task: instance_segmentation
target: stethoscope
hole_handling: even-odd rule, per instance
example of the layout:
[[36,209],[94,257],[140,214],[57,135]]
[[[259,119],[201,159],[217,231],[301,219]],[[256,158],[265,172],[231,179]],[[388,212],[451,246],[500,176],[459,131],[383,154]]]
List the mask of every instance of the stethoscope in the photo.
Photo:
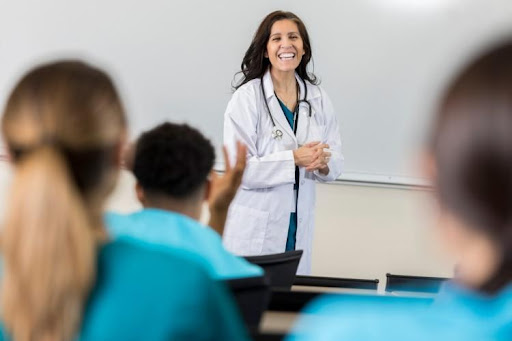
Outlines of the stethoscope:
[[[304,89],[304,97],[302,100],[298,100],[294,111],[293,124],[292,128],[295,135],[297,130],[298,122],[298,114],[301,103],[305,103],[308,107],[308,119],[305,142],[307,141],[309,133],[309,129],[310,121],[312,114],[312,109],[311,105],[307,99],[307,86],[305,80],[299,77],[303,83]],[[281,140],[283,136],[283,132],[277,126],[274,119],[269,107],[264,87],[263,82],[263,77],[262,75],[260,85],[261,89],[264,99],[265,105],[273,126],[272,131],[272,138],[276,140]]]

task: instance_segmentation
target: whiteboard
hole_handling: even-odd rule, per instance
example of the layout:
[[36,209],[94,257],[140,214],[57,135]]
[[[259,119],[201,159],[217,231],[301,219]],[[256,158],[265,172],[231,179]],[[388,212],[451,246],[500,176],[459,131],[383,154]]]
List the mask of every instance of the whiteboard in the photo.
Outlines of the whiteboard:
[[415,165],[436,99],[447,80],[463,62],[483,45],[512,29],[512,0],[311,0],[275,1],[194,0],[182,1],[158,0],[102,0],[74,1],[67,0],[15,1],[0,0],[0,105],[4,107],[7,94],[21,74],[35,63],[63,57],[83,58],[107,69],[114,77],[122,94],[128,112],[132,136],[165,120],[190,123],[203,131],[215,144],[218,156],[222,141],[223,113],[231,95],[231,83],[258,24],[266,14],[278,8],[293,11],[302,18],[309,30],[313,50],[314,70],[333,102],[341,128],[345,168],[341,179],[382,183],[420,184],[424,181],[417,174]]

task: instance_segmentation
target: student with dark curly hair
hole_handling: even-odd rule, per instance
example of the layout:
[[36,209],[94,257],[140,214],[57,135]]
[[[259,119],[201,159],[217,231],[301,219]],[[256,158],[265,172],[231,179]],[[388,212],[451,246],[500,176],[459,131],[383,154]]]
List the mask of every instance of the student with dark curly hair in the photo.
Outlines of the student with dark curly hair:
[[[141,211],[126,215],[111,213],[107,215],[107,223],[110,233],[115,236],[127,235],[151,242],[179,249],[184,249],[200,255],[209,266],[213,277],[219,279],[237,278],[263,275],[262,269],[227,251],[223,247],[221,237],[229,205],[240,183],[245,161],[245,148],[239,143],[236,165],[232,168],[226,157],[226,171],[224,176],[218,176],[212,169],[215,158],[214,147],[199,131],[184,124],[164,123],[140,135],[136,145],[131,166],[136,181],[136,192],[139,200],[145,208]],[[210,210],[210,226],[215,230],[198,223],[204,201],[208,201]]]

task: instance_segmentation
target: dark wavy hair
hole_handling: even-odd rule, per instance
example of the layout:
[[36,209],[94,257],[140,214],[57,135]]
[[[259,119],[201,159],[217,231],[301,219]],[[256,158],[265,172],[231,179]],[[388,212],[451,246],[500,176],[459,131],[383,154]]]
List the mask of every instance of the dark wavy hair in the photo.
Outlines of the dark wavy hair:
[[136,146],[132,171],[137,180],[144,190],[150,193],[164,194],[176,198],[186,198],[195,193],[205,183],[213,165],[215,154],[212,144],[197,130],[185,124],[175,124],[166,122],[142,134],[139,138]]
[[501,264],[493,276],[479,289],[484,292],[494,293],[512,281],[512,41],[494,48],[481,55],[465,67],[450,85],[442,101],[435,120],[430,139],[430,149],[435,158],[437,166],[436,186],[439,193],[441,205],[452,212],[469,226],[486,235],[498,245],[502,254]]
[[254,79],[261,78],[269,67],[270,63],[269,59],[265,57],[268,42],[270,37],[271,29],[274,23],[281,20],[290,20],[297,24],[298,30],[303,42],[305,54],[303,55],[300,63],[296,70],[297,74],[303,79],[308,81],[313,84],[318,84],[317,77],[312,73],[308,73],[307,66],[312,58],[312,51],[309,36],[306,28],[301,19],[292,12],[274,11],[266,16],[260,24],[249,47],[246,52],[241,65],[241,70],[235,76],[241,73],[243,76],[237,84],[233,85],[233,90],[237,89],[246,83]]

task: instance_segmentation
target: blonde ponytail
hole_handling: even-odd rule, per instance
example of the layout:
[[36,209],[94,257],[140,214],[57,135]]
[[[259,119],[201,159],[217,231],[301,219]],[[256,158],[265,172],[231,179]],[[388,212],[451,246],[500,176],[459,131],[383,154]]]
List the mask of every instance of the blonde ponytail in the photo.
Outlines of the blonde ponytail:
[[4,273],[1,290],[2,319],[8,331],[15,341],[63,341],[72,340],[80,324],[85,301],[95,279],[96,241],[90,213],[72,179],[65,159],[59,150],[52,146],[47,145],[28,152],[16,164],[16,171],[9,199],[10,204],[2,231],[2,248],[4,259]]

